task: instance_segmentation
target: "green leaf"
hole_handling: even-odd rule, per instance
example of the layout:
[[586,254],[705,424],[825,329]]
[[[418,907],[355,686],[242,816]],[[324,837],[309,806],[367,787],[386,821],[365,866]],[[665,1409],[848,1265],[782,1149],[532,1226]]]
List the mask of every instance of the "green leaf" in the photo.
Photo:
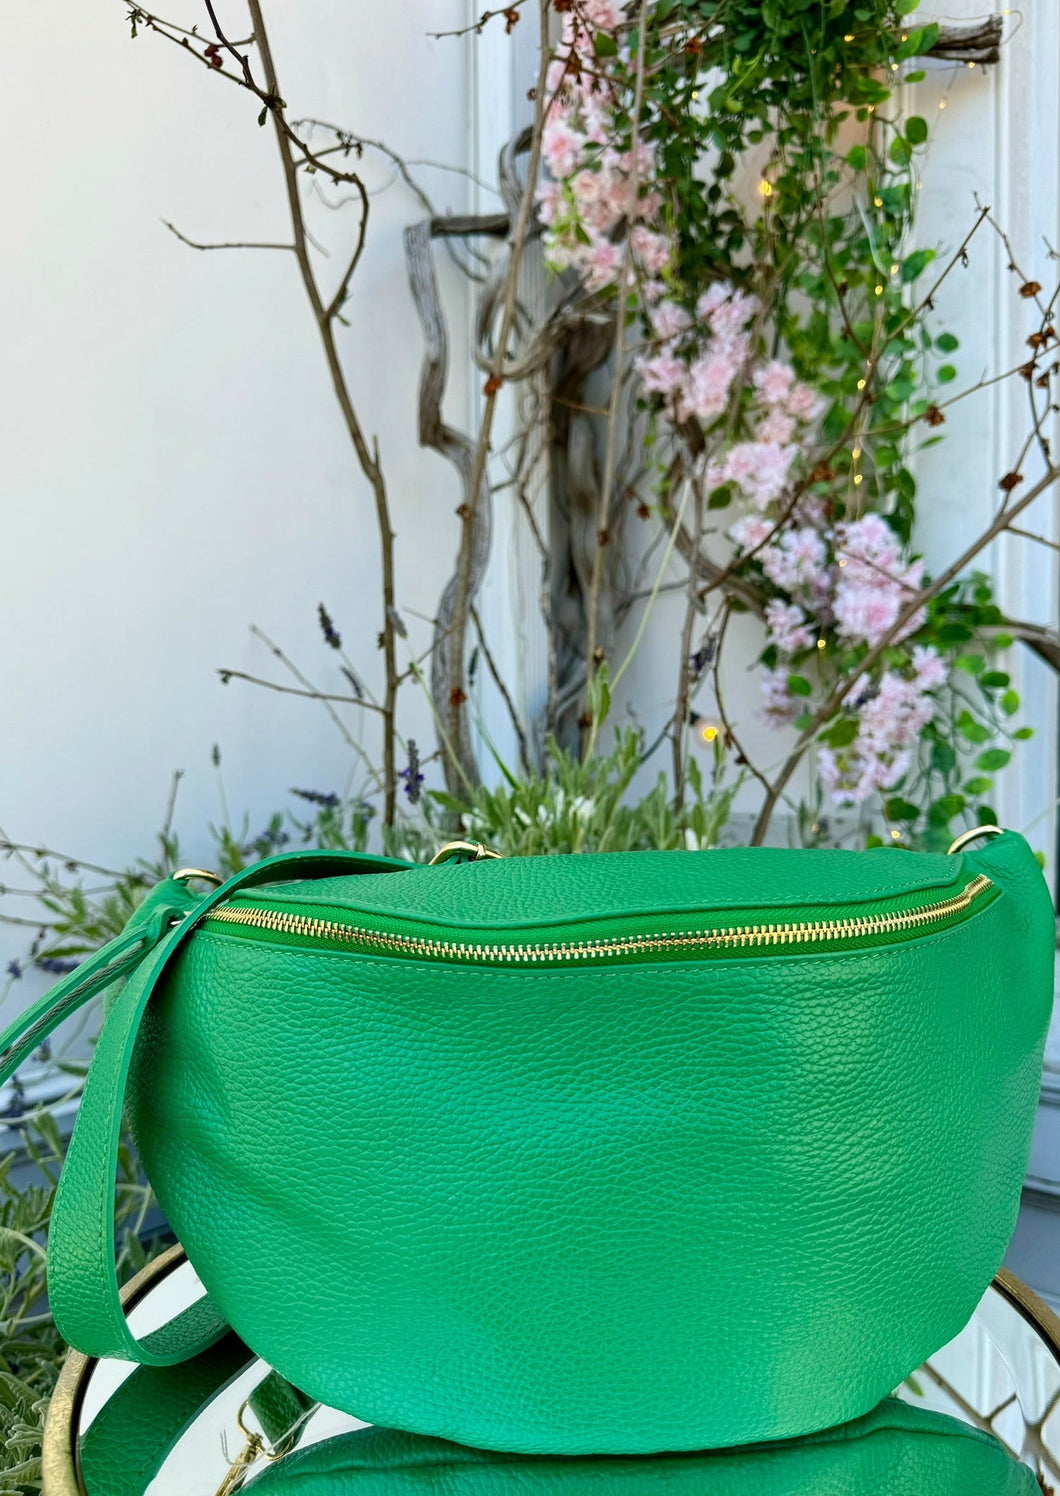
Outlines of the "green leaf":
[[959,669],[977,677],[985,667],[985,660],[982,655],[974,654],[966,654],[958,657],[955,661],[955,668]]
[[950,773],[956,765],[956,753],[952,746],[939,738],[933,745],[931,759],[932,767],[939,773],[944,775]]
[[1004,692],[999,702],[1000,707],[1003,713],[1008,716],[1014,715],[1019,710],[1020,704],[1020,698],[1018,693],[1011,689]]
[[822,736],[822,741],[832,748],[837,749],[849,746],[857,736],[859,728],[859,722],[853,718],[843,718],[831,726]]
[[939,383],[944,384],[951,382],[957,377],[957,370],[955,366],[951,364],[945,364],[936,369],[936,379]]
[[1015,731],[1013,734],[1015,740],[1025,741],[1034,736],[1034,729],[1030,727],[1026,726]]
[[713,510],[727,507],[731,502],[733,494],[733,487],[731,483],[725,483],[712,490],[708,497],[708,508]]
[[936,251],[927,248],[914,251],[904,259],[901,265],[901,281],[907,285],[917,279],[936,256]]
[[937,825],[946,825],[965,808],[966,800],[962,794],[952,793],[940,797],[929,806],[928,817],[931,822]]
[[977,720],[966,708],[958,716],[956,725],[959,733],[969,742],[980,744],[988,741],[992,735],[991,730],[987,725]]
[[966,793],[973,796],[981,795],[989,791],[993,786],[993,782],[991,778],[983,776],[970,778],[964,785],[963,788]]
[[906,139],[914,146],[923,144],[928,139],[928,128],[926,120],[919,116],[912,116],[906,121],[905,128]]
[[908,84],[923,82],[927,75],[925,70],[919,69],[912,71],[905,75],[904,81]]
[[919,807],[913,803],[900,797],[892,797],[885,802],[884,810],[887,818],[894,821],[915,821],[920,813]]
[[812,695],[812,686],[809,680],[802,676],[797,674],[791,674],[788,678],[788,688],[793,695],[804,697]]
[[613,57],[618,55],[618,46],[616,38],[607,32],[598,30],[594,39],[594,49],[597,56],[602,57]]
[[975,761],[975,767],[986,773],[993,773],[1005,767],[1010,762],[1011,754],[1009,750],[998,748],[991,748],[980,754]]
[[1001,671],[986,671],[979,678],[979,683],[982,688],[990,690],[1002,689],[1009,686],[1010,679],[1009,675]]
[[897,165],[903,167],[908,165],[911,159],[913,149],[903,135],[896,135],[891,141],[888,153],[892,161]]
[[946,353],[952,352],[958,348],[959,344],[959,339],[953,334],[949,332],[945,332],[936,337],[935,344],[939,351]]
[[849,150],[846,157],[847,164],[855,171],[859,172],[864,171],[866,167],[867,157],[866,147],[863,145],[856,145]]

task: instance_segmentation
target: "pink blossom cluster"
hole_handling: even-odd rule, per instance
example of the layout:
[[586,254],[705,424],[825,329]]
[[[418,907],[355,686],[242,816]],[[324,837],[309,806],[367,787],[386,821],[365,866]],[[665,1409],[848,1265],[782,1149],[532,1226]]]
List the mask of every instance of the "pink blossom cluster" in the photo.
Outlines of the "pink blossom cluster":
[[[820,501],[802,498],[789,515],[771,516],[748,507],[728,530],[740,552],[752,552],[778,594],[765,605],[767,642],[778,662],[761,673],[762,718],[775,727],[792,723],[811,703],[789,691],[788,681],[797,658],[829,630],[844,644],[874,646],[887,636],[923,580],[923,561],[908,559],[897,536],[882,516],[874,513],[830,527]],[[859,803],[876,790],[891,788],[909,767],[911,744],[936,711],[930,692],[946,680],[945,662],[933,651],[914,646],[907,671],[888,670],[876,684],[861,680],[847,694],[847,706],[858,718],[858,734],[848,750],[822,749],[819,769],[838,804]],[[894,637],[897,643],[923,626],[925,611],[920,608]]]
[[936,704],[931,692],[947,680],[947,668],[941,656],[931,649],[914,646],[908,671],[886,670],[876,684],[867,686],[863,677],[854,682],[845,699],[855,706],[859,732],[846,749],[819,748],[817,758],[818,773],[838,805],[857,806],[875,793],[894,789],[911,767],[916,740],[935,714]]
[[[548,72],[548,104],[542,139],[542,155],[551,176],[538,184],[537,197],[538,214],[545,227],[545,255],[554,269],[576,269],[590,290],[601,290],[619,281],[625,256],[622,240],[626,232],[638,282],[651,284],[657,297],[662,291],[661,277],[670,265],[674,243],[658,222],[663,199],[651,184],[658,166],[652,146],[642,141],[635,152],[615,149],[611,101],[599,77],[600,64],[594,51],[594,31],[616,32],[624,19],[615,0],[583,0],[578,11],[565,16],[563,38]],[[619,54],[628,62],[627,47]]]
[[[881,515],[870,513],[860,519],[839,525],[836,530],[835,545],[839,574],[832,609],[840,638],[874,645],[891,631],[901,613],[923,582],[924,563],[918,559],[904,565],[899,540]],[[925,616],[923,610],[918,610],[895,638],[900,640],[922,628]]]

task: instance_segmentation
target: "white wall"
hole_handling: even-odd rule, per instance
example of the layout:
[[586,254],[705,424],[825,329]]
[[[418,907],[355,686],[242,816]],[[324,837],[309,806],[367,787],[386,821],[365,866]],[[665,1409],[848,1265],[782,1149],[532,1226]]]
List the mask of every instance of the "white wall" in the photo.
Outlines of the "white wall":
[[[257,829],[293,785],[342,790],[350,773],[350,754],[317,706],[216,679],[218,666],[276,674],[247,627],[256,621],[323,685],[343,688],[314,616],[325,600],[355,661],[372,685],[380,686],[378,556],[370,493],[345,438],[292,255],[275,252],[193,252],[165,231],[163,217],[197,240],[283,240],[288,233],[273,131],[256,127],[257,103],[150,33],[132,42],[120,0],[17,11],[0,58],[0,87],[15,128],[4,147],[5,230],[0,257],[0,449],[3,453],[0,824],[10,836],[115,865],[151,849],[174,769],[186,769],[177,815],[191,861],[208,856],[204,826],[221,815],[210,745],[220,744],[230,809]],[[265,6],[290,117],[313,113],[388,142],[405,155],[466,168],[474,163],[469,42],[428,39],[427,30],[463,25],[472,9],[462,0],[379,6],[312,0]],[[423,211],[400,183],[374,197],[369,243],[340,340],[366,430],[378,435],[395,514],[401,599],[431,613],[457,547],[457,484],[445,462],[417,447],[415,418],[421,339],[405,281],[400,230]],[[460,276],[438,255],[455,341],[448,417],[468,421],[467,296]],[[416,167],[439,209],[467,210],[470,192],[464,175]],[[339,265],[354,218],[317,209],[311,222]],[[433,747],[429,715],[414,685],[405,694],[403,729]],[[393,176],[369,156],[363,169],[375,188]],[[202,6],[181,0],[173,19],[202,21]],[[231,0],[222,12],[238,35],[244,8]],[[423,648],[428,626],[408,616],[412,645]],[[362,724],[371,751],[374,720]]]

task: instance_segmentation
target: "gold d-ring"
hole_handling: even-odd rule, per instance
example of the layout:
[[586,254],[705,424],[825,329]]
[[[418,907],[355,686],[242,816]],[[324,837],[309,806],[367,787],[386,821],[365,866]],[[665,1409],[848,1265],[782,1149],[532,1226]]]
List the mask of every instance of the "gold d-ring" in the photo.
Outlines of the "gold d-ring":
[[994,824],[984,824],[966,831],[957,837],[948,848],[947,855],[952,855],[961,851],[973,841],[981,837],[1003,834],[1004,828]]
[[481,842],[475,843],[461,840],[457,840],[444,844],[430,861],[429,866],[439,865],[459,856],[466,856],[471,862],[490,859],[501,859],[502,854],[488,848]]
[[225,880],[217,873],[207,870],[191,867],[180,869],[171,875],[172,881],[187,881],[193,878],[203,880],[216,887],[221,886]]

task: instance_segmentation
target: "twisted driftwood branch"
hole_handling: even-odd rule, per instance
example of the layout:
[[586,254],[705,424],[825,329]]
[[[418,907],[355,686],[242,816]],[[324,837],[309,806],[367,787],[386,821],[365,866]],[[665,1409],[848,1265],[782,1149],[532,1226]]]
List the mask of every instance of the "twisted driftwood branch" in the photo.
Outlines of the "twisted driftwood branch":
[[965,25],[942,26],[935,44],[923,55],[940,59],[967,63],[996,64],[1000,59],[1000,45],[1003,34],[1003,19],[1001,15],[995,14],[981,21]]
[[[455,466],[464,491],[459,513],[467,513],[473,476],[475,445],[470,436],[446,424],[441,410],[448,377],[449,341],[433,257],[432,242],[444,220],[423,220],[406,228],[403,238],[408,278],[424,339],[424,359],[421,373],[418,412],[419,444],[438,452]],[[442,595],[435,624],[431,664],[431,691],[439,710],[447,691],[451,667],[450,650],[458,593],[457,577],[451,577]],[[459,713],[457,741],[450,740],[443,756],[447,785],[453,794],[466,792],[466,780],[476,783],[474,755],[465,713]],[[483,478],[478,503],[473,506],[471,599],[477,594],[489,555],[492,526],[492,506],[487,484]],[[459,220],[461,234],[497,232],[492,221],[463,217]]]

